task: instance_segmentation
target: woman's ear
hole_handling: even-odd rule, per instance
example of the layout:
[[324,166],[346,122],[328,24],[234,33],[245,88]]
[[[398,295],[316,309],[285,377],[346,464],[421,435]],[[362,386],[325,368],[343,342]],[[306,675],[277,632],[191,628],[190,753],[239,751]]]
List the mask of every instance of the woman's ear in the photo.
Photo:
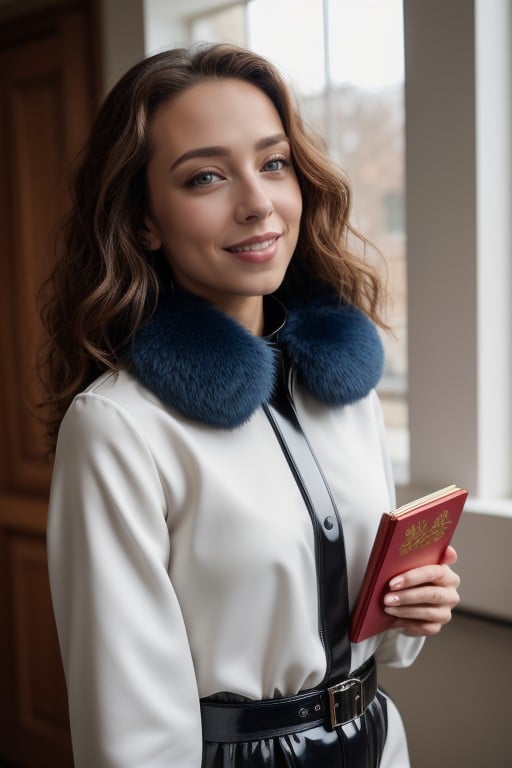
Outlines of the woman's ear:
[[155,251],[161,248],[162,242],[156,226],[151,217],[147,213],[143,218],[144,225],[138,232],[139,241],[145,250]]

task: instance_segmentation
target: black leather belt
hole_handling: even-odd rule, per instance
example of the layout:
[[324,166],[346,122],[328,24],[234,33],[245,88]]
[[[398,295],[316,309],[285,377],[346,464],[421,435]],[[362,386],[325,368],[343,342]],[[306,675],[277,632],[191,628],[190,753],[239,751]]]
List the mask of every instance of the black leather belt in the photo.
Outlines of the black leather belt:
[[211,742],[233,742],[259,740],[297,732],[318,725],[323,725],[330,730],[347,723],[362,715],[377,693],[377,677],[375,660],[372,656],[366,663],[352,673],[351,677],[324,690],[307,692],[292,697],[235,703],[202,699],[201,708],[203,740]]

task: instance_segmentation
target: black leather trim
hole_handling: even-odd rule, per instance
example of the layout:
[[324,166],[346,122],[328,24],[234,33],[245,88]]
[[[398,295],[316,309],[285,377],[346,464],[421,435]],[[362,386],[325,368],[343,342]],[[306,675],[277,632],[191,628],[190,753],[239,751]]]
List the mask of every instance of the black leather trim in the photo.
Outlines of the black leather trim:
[[298,486],[301,492],[312,521],[315,538],[317,569],[317,583],[319,606],[319,630],[326,654],[326,674],[320,686],[330,685],[349,676],[351,662],[351,649],[348,632],[349,616],[348,583],[344,542],[341,521],[332,495],[309,442],[301,427],[294,405],[290,385],[290,367],[281,350],[276,345],[276,352],[280,360],[280,375],[271,403],[263,408],[272,426]]

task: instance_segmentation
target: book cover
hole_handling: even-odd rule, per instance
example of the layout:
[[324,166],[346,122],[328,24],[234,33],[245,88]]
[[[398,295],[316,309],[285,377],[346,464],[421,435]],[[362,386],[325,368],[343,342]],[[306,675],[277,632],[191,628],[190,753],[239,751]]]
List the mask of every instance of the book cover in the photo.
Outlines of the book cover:
[[392,512],[383,514],[377,532],[360,591],[352,612],[350,628],[350,639],[354,642],[359,642],[390,627],[395,618],[384,612],[383,598],[388,589],[390,579],[410,569],[442,561],[445,551],[451,540],[460,517],[467,497],[467,491],[452,485],[407,504]]

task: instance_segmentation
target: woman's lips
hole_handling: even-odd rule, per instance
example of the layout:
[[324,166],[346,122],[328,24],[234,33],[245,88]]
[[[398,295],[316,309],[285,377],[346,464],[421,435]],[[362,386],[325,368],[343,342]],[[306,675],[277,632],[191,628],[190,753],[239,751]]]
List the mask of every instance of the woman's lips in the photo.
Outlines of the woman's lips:
[[243,241],[226,249],[239,260],[251,263],[262,263],[271,259],[275,256],[278,248],[278,241],[281,235],[277,233],[268,233],[261,236],[256,236]]

